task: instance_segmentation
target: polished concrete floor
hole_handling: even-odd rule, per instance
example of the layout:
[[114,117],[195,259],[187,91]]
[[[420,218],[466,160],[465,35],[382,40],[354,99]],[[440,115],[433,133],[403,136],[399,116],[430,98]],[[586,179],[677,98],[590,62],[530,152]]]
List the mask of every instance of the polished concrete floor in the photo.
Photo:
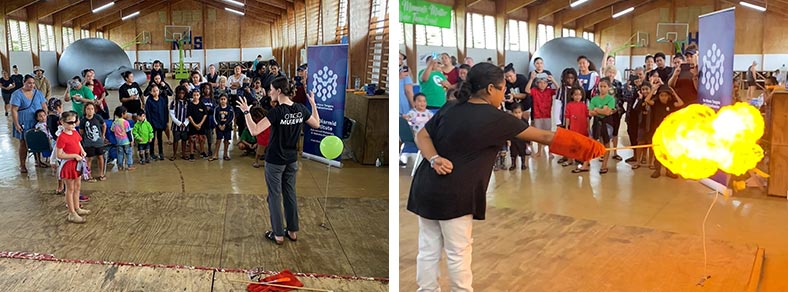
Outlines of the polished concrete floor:
[[[714,197],[707,188],[697,182],[663,177],[652,179],[648,168],[633,170],[625,163],[610,163],[610,172],[604,175],[598,174],[599,162],[593,162],[591,172],[578,175],[559,165],[552,159],[544,157],[538,159],[529,159],[529,170],[501,171],[494,172],[487,195],[488,209],[505,208],[563,215],[578,218],[589,219],[608,224],[644,227],[690,235],[700,235],[703,218]],[[761,291],[788,291],[788,280],[784,277],[788,264],[788,200],[751,192],[747,194],[718,200],[710,214],[706,230],[708,238],[741,243],[755,244],[765,249],[765,259],[761,282]],[[401,222],[414,222],[415,215],[405,210],[408,193],[412,179],[410,175],[412,163],[399,171]],[[418,247],[414,236],[401,237],[400,244],[401,255]],[[417,234],[417,224],[401,225],[400,234]],[[485,250],[474,249],[474,261],[485,261]],[[416,278],[410,277],[406,278],[401,274],[401,283],[414,283]],[[631,152],[623,151],[620,155],[626,158],[631,156]],[[487,220],[506,220],[507,218],[488,217]],[[482,288],[485,284],[476,282],[478,288]],[[481,242],[485,238],[475,238]]]
[[[262,265],[272,270],[288,268],[300,272],[388,278],[388,204],[388,169],[361,165],[346,159],[343,169],[329,168],[321,163],[300,158],[296,189],[303,212],[302,225],[303,232],[297,243],[287,242],[281,250],[262,238],[261,233],[270,228],[265,201],[264,168],[252,168],[253,157],[241,157],[240,151],[231,146],[232,160],[160,161],[138,166],[134,171],[107,170],[107,181],[82,184],[82,192],[93,197],[86,205],[96,213],[89,216],[87,225],[65,224],[65,208],[61,198],[54,195],[56,180],[50,169],[35,168],[31,157],[27,161],[28,174],[20,174],[17,156],[18,141],[12,138],[10,118],[0,117],[0,191],[5,194],[0,200],[0,204],[9,216],[0,225],[5,236],[0,245],[0,250],[25,251],[54,254],[66,258],[145,262],[231,268],[250,268]],[[323,218],[323,210],[328,210],[329,231],[318,227]],[[118,105],[117,93],[113,91],[109,100],[111,109]],[[373,224],[372,228],[361,230],[355,227],[358,221]],[[326,190],[327,171],[331,171],[329,189]],[[165,144],[165,154],[169,155],[172,147]],[[91,248],[80,245],[87,242],[96,247]],[[62,94],[63,88],[56,88],[56,94]],[[71,109],[70,103],[66,103],[65,110]],[[333,255],[340,259],[329,260]],[[328,202],[324,200],[327,190]]]

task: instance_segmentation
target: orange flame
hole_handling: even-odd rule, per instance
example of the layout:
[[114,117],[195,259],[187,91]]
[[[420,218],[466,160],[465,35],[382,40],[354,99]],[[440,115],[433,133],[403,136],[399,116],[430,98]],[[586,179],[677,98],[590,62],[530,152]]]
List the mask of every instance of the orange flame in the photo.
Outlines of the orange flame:
[[671,171],[689,179],[700,179],[712,176],[719,169],[729,174],[740,175],[753,168],[763,157],[763,150],[757,143],[764,131],[764,121],[757,109],[746,103],[737,103],[730,106],[725,106],[717,113],[707,106],[694,104],[671,114],[660,124],[653,137],[654,151],[656,158]]

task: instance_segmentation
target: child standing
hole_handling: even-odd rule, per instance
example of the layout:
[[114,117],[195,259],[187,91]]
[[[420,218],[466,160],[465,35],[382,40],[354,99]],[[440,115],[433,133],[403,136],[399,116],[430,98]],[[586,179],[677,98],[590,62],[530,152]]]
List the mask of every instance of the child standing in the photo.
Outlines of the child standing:
[[[571,101],[566,105],[566,109],[564,114],[565,120],[564,125],[568,127],[569,130],[575,132],[584,136],[588,136],[589,130],[589,109],[583,100],[584,98],[584,91],[581,87],[577,86],[571,89]],[[576,169],[572,170],[572,173],[588,172],[589,168],[589,161],[579,162],[572,160],[568,160],[561,164],[564,166],[568,166],[577,163],[582,163],[582,166],[578,165]]]
[[[684,103],[680,97],[675,92],[672,88],[667,85],[662,85],[656,90],[657,100],[654,100],[653,95],[648,96],[645,100],[645,103],[651,106],[651,125],[647,139],[648,139],[647,143],[652,144],[651,140],[656,130],[664,119],[671,113],[681,108]],[[661,164],[658,159],[654,159],[655,169],[651,176],[653,178],[658,178],[661,174]],[[672,173],[670,170],[666,170],[666,176],[673,178],[677,178],[678,176]]]
[[117,160],[118,170],[121,171],[125,169],[130,171],[137,169],[133,166],[132,149],[132,142],[131,132],[132,130],[129,122],[124,117],[126,116],[127,112],[126,108],[122,106],[118,106],[114,112],[115,119],[113,122],[111,129],[116,139],[117,155]]
[[[593,137],[603,143],[606,147],[610,147],[610,142],[613,132],[613,126],[605,122],[605,118],[614,113],[616,106],[615,99],[609,93],[611,82],[609,78],[606,77],[601,79],[599,85],[598,84],[600,94],[592,98],[589,104],[589,115],[594,117],[592,131],[593,129]],[[608,172],[607,164],[609,159],[609,152],[605,152],[599,172],[600,174],[604,174]]]
[[205,138],[205,130],[208,111],[206,106],[200,100],[200,90],[192,90],[192,99],[190,103],[188,103],[187,112],[189,123],[189,138],[191,142],[189,160],[194,162],[196,150],[199,149],[202,158],[207,159],[207,155],[204,148]]
[[150,152],[152,147],[153,133],[153,129],[151,123],[146,120],[146,113],[142,110],[136,114],[136,119],[137,119],[132,131],[132,135],[135,140],[137,145],[140,164],[149,163],[151,158]]
[[[648,112],[646,108],[645,100],[651,96],[652,94],[651,86],[647,83],[641,83],[633,101],[628,104],[628,109],[626,115],[627,130],[629,137],[631,146],[636,146],[645,143],[645,127]],[[634,155],[632,160],[628,159],[627,162],[633,162],[632,169],[636,169],[640,167],[642,163],[646,159],[643,159],[647,149],[643,149],[639,148],[634,150]]]
[[[152,159],[164,160],[163,151],[163,145],[162,134],[167,130],[167,124],[169,120],[167,104],[168,103],[166,95],[162,96],[160,86],[153,86],[150,91],[150,95],[147,99],[148,101],[146,104],[145,109],[146,113],[150,119],[147,119],[152,127],[154,132],[153,140],[149,147]],[[156,146],[158,146],[158,156],[156,153]]]
[[[521,161],[521,169],[526,171],[527,167],[526,156],[527,156],[526,147],[526,141],[518,139],[513,139],[509,141],[509,146],[510,156],[512,160],[512,163],[509,169],[511,171],[515,169],[519,157]],[[512,106],[511,114],[518,119],[524,123],[527,123],[523,119],[524,110],[524,106],[520,103],[514,103]]]
[[[206,115],[211,115],[214,111],[215,106],[216,108],[216,103],[212,87],[207,82],[200,85],[201,97],[201,102],[205,105],[206,109]],[[214,119],[208,117],[205,124],[202,128],[204,128],[204,133],[206,140],[208,160],[211,161],[213,160],[213,156],[214,130],[216,126]]]
[[82,142],[86,153],[86,163],[90,167],[93,157],[97,157],[99,176],[96,178],[91,178],[87,181],[101,181],[105,180],[104,146],[105,142],[106,124],[103,118],[96,114],[96,105],[92,103],[86,103],[84,107],[84,112],[85,116],[80,123],[80,133],[84,138]]
[[83,160],[86,153],[81,144],[81,137],[75,129],[77,122],[77,115],[73,112],[64,112],[61,116],[60,120],[64,128],[56,143],[57,158],[64,161],[58,171],[59,178],[65,180],[66,188],[66,198],[69,211],[67,221],[74,223],[83,223],[87,220],[82,216],[90,214],[90,210],[81,209],[79,205],[79,194],[81,187],[81,176],[82,174],[78,165],[83,164]]
[[224,142],[224,152],[223,160],[229,160],[231,159],[228,153],[228,148],[232,136],[232,132],[234,116],[234,110],[228,103],[228,98],[226,94],[223,93],[219,95],[219,105],[214,110],[212,117],[216,126],[216,140],[215,151],[213,156],[213,160],[217,160],[221,142]]
[[419,132],[430,119],[433,115],[432,112],[427,110],[426,95],[419,93],[414,96],[414,108],[410,110],[407,114],[403,115],[403,118],[408,121],[414,134]]
[[[551,118],[551,111],[553,96],[555,92],[554,88],[548,86],[548,81],[553,87],[555,83],[551,75],[548,75],[547,78],[536,78],[537,72],[531,72],[531,78],[525,88],[530,88],[530,94],[533,100],[532,115],[534,121],[532,125],[539,129],[550,131],[552,127]],[[539,145],[535,157],[540,157],[545,151],[546,145]],[[535,79],[536,87],[531,88],[532,83]]]
[[182,150],[182,158],[186,160],[186,149],[188,141],[188,134],[189,122],[187,112],[189,102],[186,98],[187,92],[186,87],[181,85],[176,88],[175,93],[175,98],[169,105],[170,117],[172,120],[172,131],[174,138],[173,149],[173,153],[169,160],[174,161],[177,156],[177,150],[179,142],[180,142]]
[[[45,111],[40,109],[35,112],[37,122],[34,127],[36,130],[44,132],[47,136],[50,141],[53,139],[50,132],[47,127],[47,115]],[[42,156],[44,156],[48,154],[51,155],[51,153],[34,153],[36,163],[36,167],[43,168],[49,168],[49,163],[45,162]]]

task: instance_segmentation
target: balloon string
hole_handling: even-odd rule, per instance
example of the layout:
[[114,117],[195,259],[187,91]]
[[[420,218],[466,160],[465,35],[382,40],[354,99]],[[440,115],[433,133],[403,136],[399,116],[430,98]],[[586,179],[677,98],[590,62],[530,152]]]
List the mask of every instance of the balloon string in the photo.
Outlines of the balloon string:
[[607,148],[604,150],[608,151],[619,150],[629,149],[648,148],[650,148],[656,145],[651,144],[648,144],[646,145],[629,146],[625,146],[613,148]]
[[708,209],[703,221],[702,226],[702,238],[704,257],[704,278],[709,277],[707,270],[707,257],[706,238],[706,234],[705,229],[707,220],[712,209],[716,202],[718,197],[719,197],[719,191],[715,191],[715,195],[714,199]]
[[324,218],[323,222],[325,223],[327,220],[327,212],[328,208],[327,201],[327,196],[329,189],[330,176],[330,172],[331,164],[327,165],[327,173],[326,190],[324,196]]

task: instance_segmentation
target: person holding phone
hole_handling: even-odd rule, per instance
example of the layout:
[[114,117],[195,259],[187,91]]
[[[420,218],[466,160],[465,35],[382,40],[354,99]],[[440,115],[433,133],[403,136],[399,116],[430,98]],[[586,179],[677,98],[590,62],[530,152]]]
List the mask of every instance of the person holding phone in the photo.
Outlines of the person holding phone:
[[427,98],[427,109],[440,109],[446,102],[446,92],[445,88],[451,86],[443,73],[440,69],[441,64],[433,57],[435,54],[433,53],[433,56],[429,56],[425,59],[427,67],[418,73],[419,82],[421,87],[421,92],[424,93]]
[[693,104],[699,103],[698,96],[698,80],[700,73],[697,63],[697,47],[695,44],[691,44],[685,49],[684,58],[684,62],[675,68],[667,84],[676,91],[676,92],[684,101],[683,107]]

